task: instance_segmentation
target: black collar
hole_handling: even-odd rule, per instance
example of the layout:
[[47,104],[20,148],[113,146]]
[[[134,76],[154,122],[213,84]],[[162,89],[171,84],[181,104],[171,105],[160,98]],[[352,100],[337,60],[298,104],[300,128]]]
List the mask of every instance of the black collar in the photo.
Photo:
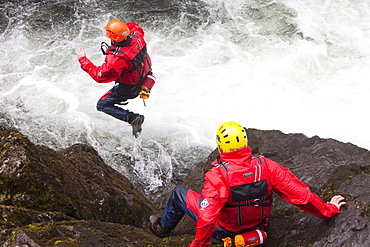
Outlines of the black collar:
[[116,42],[112,41],[112,45],[120,47],[124,47],[129,46],[132,40],[131,37],[127,37],[126,39],[121,42]]

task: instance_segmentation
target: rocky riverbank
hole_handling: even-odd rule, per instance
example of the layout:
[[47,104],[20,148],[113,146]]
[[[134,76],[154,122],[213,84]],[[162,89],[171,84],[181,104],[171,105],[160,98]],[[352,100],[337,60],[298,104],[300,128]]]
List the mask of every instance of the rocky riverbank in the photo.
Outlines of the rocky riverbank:
[[[171,236],[164,239],[160,239],[151,234],[146,224],[148,216],[154,212],[159,212],[168,197],[163,195],[163,201],[155,205],[134,188],[129,180],[106,164],[92,147],[80,144],[74,145],[64,150],[56,151],[43,146],[34,145],[29,139],[17,130],[0,127],[0,245],[5,246],[144,246],[186,246],[193,240],[194,224],[186,216]],[[265,131],[249,129],[248,134],[252,150],[276,161],[290,169],[316,193],[325,200],[329,200],[333,194],[343,194],[348,202],[339,215],[327,221],[306,214],[275,196],[271,222],[271,229],[266,246],[370,246],[369,226],[370,210],[370,152],[349,143],[342,143],[331,139],[309,138],[300,134],[285,134],[278,131]],[[203,180],[202,176],[217,155],[216,150],[200,162],[181,184],[200,192]]]

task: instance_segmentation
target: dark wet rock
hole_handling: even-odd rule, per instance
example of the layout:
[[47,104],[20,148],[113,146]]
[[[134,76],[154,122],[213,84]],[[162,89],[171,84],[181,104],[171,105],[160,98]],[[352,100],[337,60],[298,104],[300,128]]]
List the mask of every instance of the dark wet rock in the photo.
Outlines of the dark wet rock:
[[57,246],[73,246],[84,247],[101,246],[122,247],[137,246],[141,247],[156,246],[185,246],[191,241],[192,236],[188,235],[184,235],[180,237],[173,237],[164,241],[154,236],[150,233],[140,228],[128,225],[124,225],[116,223],[111,223],[89,220],[91,221],[71,221],[57,222],[53,224],[47,223],[42,223],[18,229],[14,229],[10,234],[4,245],[9,247],[24,246],[34,247]]
[[355,176],[347,180],[340,186],[338,190],[343,192],[350,196],[359,201],[362,201],[367,203],[370,204],[370,174],[368,173],[364,173],[357,176]]
[[135,190],[130,182],[120,173],[105,164],[96,151],[90,146],[78,144],[61,151],[55,151],[43,146],[38,146],[31,143],[27,137],[15,130],[0,127],[0,206],[1,210],[0,225],[0,231],[13,227],[21,227],[42,222],[52,222],[64,220],[92,220],[124,224],[142,228],[146,228],[146,221],[150,214],[156,210],[154,205],[139,192]]
[[[64,150],[56,151],[31,143],[26,136],[15,130],[0,127],[0,245],[5,246],[156,246],[187,246],[193,239],[196,225],[186,216],[170,237],[162,239],[155,237],[147,228],[146,222],[149,214],[161,211],[133,187],[129,180],[106,164],[92,147],[78,144]],[[283,166],[290,169],[326,202],[335,194],[343,194],[348,201],[340,214],[329,220],[323,220],[305,213],[275,195],[271,221],[271,227],[266,246],[370,246],[369,227],[370,209],[369,205],[370,193],[370,155],[369,151],[349,143],[343,143],[330,139],[322,139],[317,136],[310,138],[300,134],[285,134],[279,131],[265,131],[249,129],[248,133],[250,146],[255,154],[261,154],[278,162]],[[195,167],[181,184],[200,192],[203,184],[203,174],[210,168],[210,164],[218,154],[217,149]],[[169,197],[164,196],[157,206],[163,206]]]

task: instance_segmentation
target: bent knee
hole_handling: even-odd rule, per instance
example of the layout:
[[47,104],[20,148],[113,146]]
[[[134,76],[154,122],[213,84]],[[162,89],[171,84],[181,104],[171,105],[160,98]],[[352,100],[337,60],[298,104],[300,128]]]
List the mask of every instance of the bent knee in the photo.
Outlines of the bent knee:
[[100,99],[97,103],[96,108],[98,111],[102,111],[105,112],[107,108],[108,108],[115,104],[113,104]]
[[104,103],[103,105],[100,99],[97,103],[96,108],[98,111],[104,111],[104,107],[105,109],[104,105]]
[[187,196],[187,194],[189,190],[189,188],[182,186],[178,186],[174,188],[172,195],[172,197],[180,199],[180,197],[182,201],[185,201]]
[[173,193],[179,194],[180,192],[180,194],[185,193],[190,189],[184,186],[178,186],[174,188]]

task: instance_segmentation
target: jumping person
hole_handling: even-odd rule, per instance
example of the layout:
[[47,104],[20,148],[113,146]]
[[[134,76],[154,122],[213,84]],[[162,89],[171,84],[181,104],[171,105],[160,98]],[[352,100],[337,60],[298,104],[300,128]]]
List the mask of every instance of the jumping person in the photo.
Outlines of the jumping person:
[[124,105],[128,103],[127,100],[135,98],[140,95],[145,104],[145,99],[149,98],[149,94],[156,80],[152,73],[151,66],[151,60],[147,50],[143,29],[136,22],[127,22],[126,24],[119,20],[112,20],[106,26],[106,36],[111,39],[111,46],[103,42],[101,48],[104,55],[106,55],[104,63],[100,66],[94,65],[86,56],[84,48],[79,48],[76,53],[77,57],[82,69],[88,73],[96,82],[101,83],[116,82],[115,86],[102,96],[97,103],[97,110],[104,112],[118,119],[129,123],[132,127],[133,134],[136,138],[141,133],[144,116],[122,108],[116,105]]
[[164,210],[161,215],[152,215],[149,219],[149,226],[153,233],[159,237],[166,237],[174,229],[186,212],[196,223],[196,232],[195,239],[188,247],[194,247],[209,246],[210,241],[218,243],[224,242],[224,246],[230,246],[234,245],[238,247],[262,245],[266,240],[272,201],[272,192],[276,193],[286,201],[295,205],[305,212],[323,219],[328,219],[339,213],[340,207],[345,204],[343,197],[339,195],[333,196],[329,203],[325,203],[291,172],[274,161],[262,156],[254,156],[248,144],[246,129],[234,122],[226,122],[217,128],[216,141],[220,155],[212,164],[212,168],[205,174],[205,182],[201,194],[185,187],[180,186],[175,188]]

